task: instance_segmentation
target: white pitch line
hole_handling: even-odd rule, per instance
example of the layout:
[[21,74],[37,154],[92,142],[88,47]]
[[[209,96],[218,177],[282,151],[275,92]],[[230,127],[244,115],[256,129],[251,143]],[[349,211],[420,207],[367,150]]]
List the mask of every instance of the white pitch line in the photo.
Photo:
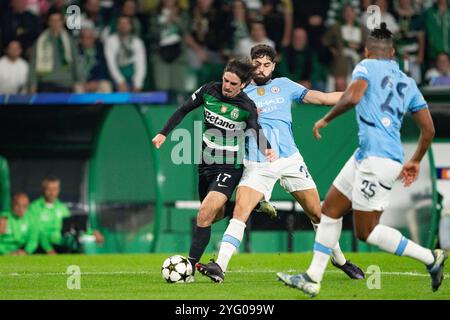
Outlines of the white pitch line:
[[[112,272],[81,272],[79,276],[102,275],[147,275],[158,274],[161,272],[157,271],[116,271]],[[56,273],[47,273],[0,273],[0,277],[25,277],[48,276],[66,276],[71,274],[62,272]],[[430,275],[425,273],[411,272],[381,272],[382,275],[406,276],[417,277],[427,277]],[[281,270],[248,270],[236,269],[238,270],[228,271],[228,273],[275,273]],[[335,270],[330,270],[326,273],[341,273],[341,271]],[[291,269],[284,272],[293,273],[298,272],[298,270]],[[450,274],[445,274],[446,278],[450,277]]]

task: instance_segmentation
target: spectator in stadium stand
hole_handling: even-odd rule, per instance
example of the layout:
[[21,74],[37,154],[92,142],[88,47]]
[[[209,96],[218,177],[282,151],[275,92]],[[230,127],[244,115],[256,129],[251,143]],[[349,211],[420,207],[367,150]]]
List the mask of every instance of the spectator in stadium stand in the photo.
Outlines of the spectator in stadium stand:
[[283,46],[288,46],[290,43],[292,34],[293,26],[293,7],[292,0],[268,0],[264,2],[262,10],[263,18],[266,28],[268,38],[274,41],[277,49]]
[[[80,31],[84,29],[94,29],[96,37],[98,38],[101,36],[106,24],[105,18],[102,13],[102,9],[100,4],[100,0],[85,0],[82,7],[81,15],[80,19],[81,25],[81,29],[76,29],[72,30],[72,34],[77,37],[80,35]],[[102,37],[101,40],[105,40]]]
[[26,0],[10,0],[10,5],[9,9],[0,12],[0,51],[3,52],[7,44],[14,40],[18,40],[21,44],[23,51],[23,55],[28,59],[31,55],[31,48],[38,37],[41,29],[40,21],[37,16],[26,10]]
[[248,12],[245,1],[241,0],[234,0],[231,4],[231,10],[230,21],[227,23],[228,29],[227,33],[230,34],[230,39],[227,50],[230,52],[233,52],[239,41],[249,36],[248,24],[249,18]]
[[[188,47],[187,52],[189,64],[194,70],[198,71],[206,64],[212,64],[221,65],[220,72],[222,72],[224,61],[223,56],[223,52],[229,39],[226,33],[227,27],[227,17],[219,11],[213,6],[213,0],[196,0],[195,4],[191,9],[190,15],[191,19],[189,34],[186,39],[186,42]],[[207,78],[206,82],[210,81]]]
[[[301,28],[295,28],[293,31],[291,46],[281,48],[281,59],[278,65],[278,72],[279,76],[288,78],[310,89],[318,86],[324,89],[325,79],[320,79],[318,74],[322,67],[315,52],[309,47],[308,40],[308,36],[305,29]],[[316,84],[320,81],[323,84]]]
[[0,255],[23,255],[32,254],[37,249],[38,243],[38,230],[34,221],[28,209],[29,207],[29,197],[24,193],[18,193],[13,196],[12,203],[12,207],[11,211],[0,213]]
[[259,44],[265,44],[275,49],[275,44],[272,40],[267,37],[266,29],[264,23],[260,21],[251,21],[249,24],[250,33],[249,37],[240,40],[235,49],[234,54],[237,57],[243,57],[250,58],[250,52],[252,47]]
[[263,8],[264,0],[243,0],[247,9],[248,15],[248,19],[251,20],[262,20],[263,18],[263,13],[264,9]]
[[19,41],[11,41],[8,45],[6,49],[6,55],[0,58],[0,94],[16,94],[20,93],[24,91],[27,83],[28,75],[28,64],[25,60],[21,58],[22,49]]
[[94,92],[107,93],[112,92],[112,85],[110,81],[102,44],[96,39],[96,33],[94,29],[82,29],[80,38],[79,49],[79,63],[80,75],[82,83],[78,89],[80,93],[87,92]]
[[375,0],[375,5],[379,6],[381,11],[381,21],[386,23],[387,27],[394,35],[398,33],[400,29],[397,21],[393,15],[389,12],[389,4],[388,0]]
[[64,17],[60,12],[54,11],[49,14],[48,21],[49,26],[39,37],[33,47],[32,58],[30,64],[29,81],[30,93],[41,92],[73,92],[80,79],[77,61],[78,54],[76,46],[70,34],[64,28]]
[[153,69],[155,84],[157,90],[166,90],[177,93],[183,92],[185,87],[185,76],[187,68],[185,41],[186,31],[188,27],[189,18],[187,12],[181,9],[178,0],[162,0],[159,5],[157,10],[150,18],[150,24],[151,36],[150,40],[151,48],[151,58]]
[[48,12],[49,15],[54,12],[59,12],[64,16],[65,13],[68,6],[68,5],[66,2],[66,0],[53,0],[49,9]]
[[358,0],[330,0],[330,3],[325,24],[327,27],[331,27],[341,20],[342,13],[345,5],[351,5],[353,8],[357,17],[359,17],[361,12],[360,7],[360,1]]
[[116,33],[118,29],[118,18],[122,16],[129,17],[132,27],[131,31],[135,36],[142,37],[142,27],[141,23],[136,15],[137,13],[137,4],[135,0],[125,0],[122,4],[120,8],[120,12],[118,17],[112,19],[111,23],[107,26],[105,28],[102,35],[102,39],[107,39],[109,35]]
[[395,18],[389,11],[389,2],[386,0],[377,0],[373,1],[367,0],[362,0],[361,5],[362,13],[360,21],[361,26],[367,30],[364,31],[368,32],[369,30],[367,24],[367,20],[369,16],[367,12],[367,8],[371,5],[375,5],[379,7],[381,12],[381,17],[380,21],[386,23],[388,28],[392,33],[396,34],[399,30],[399,26]]
[[435,67],[427,71],[425,78],[430,86],[450,86],[450,59],[448,54],[444,52],[438,54],[435,63]]
[[294,14],[294,27],[302,27],[307,31],[310,41],[310,45],[318,55],[322,61],[325,61],[327,51],[322,42],[322,38],[326,31],[325,22],[329,6],[329,0],[293,0]]
[[439,52],[445,52],[450,54],[450,10],[448,0],[437,0],[436,4],[425,12],[425,27],[427,42],[427,48],[426,52],[428,55],[428,61],[435,61]]
[[324,43],[330,50],[333,56],[333,60],[331,66],[331,74],[333,75],[335,82],[335,91],[344,91],[347,86],[347,81],[354,67],[360,61],[365,41],[365,29],[363,28],[357,23],[356,16],[354,9],[351,5],[344,5],[340,20],[333,27],[329,28],[324,37]]
[[50,4],[48,0],[26,0],[26,7],[28,11],[36,15],[37,16],[44,16],[47,12],[50,6]]
[[117,91],[122,92],[126,92],[131,91],[138,92],[142,90],[147,70],[147,57],[143,41],[138,37],[132,34],[132,26],[130,17],[126,16],[119,16],[117,26],[117,32],[109,36],[105,43],[104,51],[109,71]]
[[396,43],[397,47],[397,54],[399,58],[399,63],[402,70],[410,75],[417,83],[421,83],[422,79],[421,66],[424,62],[425,40],[424,26],[422,16],[414,5],[413,0],[399,0],[396,4],[395,8],[397,13],[400,30]]
[[369,16],[367,12],[368,8],[368,7],[372,5],[372,0],[360,0],[360,15],[358,15],[359,19],[359,24],[360,22],[361,27],[366,28],[366,32],[368,29],[367,24],[367,20]]

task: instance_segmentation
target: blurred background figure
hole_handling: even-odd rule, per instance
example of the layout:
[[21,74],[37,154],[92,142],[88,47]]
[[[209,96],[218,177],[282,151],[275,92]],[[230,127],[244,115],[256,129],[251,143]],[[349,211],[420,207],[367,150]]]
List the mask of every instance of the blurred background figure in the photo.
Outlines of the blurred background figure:
[[36,227],[36,224],[28,210],[29,206],[29,201],[28,196],[24,193],[18,193],[13,196],[12,203],[12,211],[3,213],[0,217],[0,255],[23,255],[32,254],[36,249],[38,245],[38,231]]
[[59,179],[54,177],[44,178],[42,182],[42,189],[43,195],[31,203],[30,208],[30,214],[36,222],[38,228],[39,238],[39,249],[48,254],[54,254],[65,251],[62,234],[63,219],[69,217],[71,214],[66,205],[59,200],[60,191],[61,191]]
[[54,0],[52,1],[49,9],[48,12],[49,15],[54,12],[58,12],[62,14],[64,16],[65,13],[70,1],[62,0]]
[[263,0],[243,0],[248,11],[248,16],[249,20],[262,20],[263,18]]
[[48,10],[49,10],[50,5],[49,0],[26,0],[26,10],[30,12],[37,16],[42,16],[46,15]]
[[[91,29],[95,30],[95,35],[97,38],[101,37],[104,29],[107,23],[105,18],[102,13],[102,9],[100,4],[100,0],[85,0],[82,7],[80,21],[81,19],[81,30],[87,29]],[[75,29],[71,32],[77,37],[80,36],[80,30]]]
[[425,12],[425,27],[427,43],[425,51],[427,55],[429,63],[436,60],[438,53],[443,52],[450,54],[450,10],[448,0],[437,0],[434,6],[429,9]]
[[[28,59],[31,57],[31,49],[41,30],[41,25],[38,16],[28,11],[27,10],[27,0],[9,0],[10,6],[7,10],[0,12],[0,52],[2,52],[11,41],[18,40],[22,47],[24,56]],[[8,0],[3,0],[7,2]]]
[[152,37],[150,38],[151,48],[151,58],[153,69],[156,90],[167,90],[175,95],[183,94],[185,90],[185,86],[187,67],[185,40],[189,19],[186,11],[182,10],[177,0],[161,0],[157,12],[150,17],[150,30],[152,30]]
[[143,41],[132,33],[132,26],[130,17],[126,16],[120,16],[117,22],[117,32],[109,36],[105,43],[105,55],[109,72],[113,80],[117,91],[122,92],[126,92],[130,91],[137,92],[141,91],[144,85],[144,80],[146,75],[147,65],[146,53]]
[[277,49],[281,48],[283,46],[288,46],[291,40],[292,33],[293,27],[293,7],[292,0],[265,0],[262,9],[263,20],[265,24],[268,38],[275,42],[275,45]]
[[316,0],[312,1],[308,0],[293,0],[294,16],[294,27],[302,27],[307,31],[310,45],[319,56],[321,60],[323,59],[328,60],[325,56],[327,50],[324,48],[322,40],[326,30],[325,22],[327,15],[329,0]]
[[28,77],[28,64],[25,60],[21,58],[22,50],[21,45],[19,41],[11,41],[8,45],[6,49],[6,55],[0,58],[0,94],[16,94],[24,92],[26,85]]
[[361,15],[360,5],[360,1],[358,0],[330,0],[330,2],[325,23],[327,27],[331,27],[341,20],[342,13],[345,5],[351,5],[354,10],[357,17]]
[[390,12],[389,4],[388,0],[375,0],[374,4],[380,7],[381,13],[381,21],[386,23],[387,27],[394,35],[394,36],[398,33],[400,29],[398,23],[396,19]]
[[291,45],[287,47],[283,47],[281,51],[281,59],[278,65],[278,70],[279,76],[286,77],[303,85],[308,88],[325,89],[326,73],[324,74],[320,72],[322,68],[316,54],[308,44],[308,36],[305,29],[301,28],[295,28],[293,32]]
[[264,23],[259,21],[251,21],[249,24],[250,33],[249,37],[244,38],[239,41],[235,49],[234,54],[237,57],[245,57],[250,58],[250,51],[252,47],[258,44],[265,44],[275,48],[275,44],[272,40],[267,37],[266,29]]
[[96,39],[96,33],[94,29],[83,29],[81,32],[79,47],[79,65],[81,85],[77,90],[79,93],[90,92],[96,92],[105,93],[112,92],[112,85],[110,81],[102,44]]
[[399,31],[397,42],[397,55],[399,59],[399,63],[402,70],[411,76],[419,85],[422,80],[421,64],[422,65],[424,61],[425,45],[425,36],[422,16],[413,4],[413,0],[398,0],[395,7],[397,15],[398,15]]
[[234,0],[231,5],[231,10],[230,21],[228,22],[229,30],[226,32],[230,34],[230,40],[228,44],[227,50],[228,50],[227,54],[230,55],[230,52],[234,51],[238,43],[243,39],[249,37],[248,23],[249,19],[246,4],[243,0]]
[[75,44],[70,34],[64,28],[64,16],[59,12],[51,12],[48,18],[48,23],[49,27],[40,35],[34,46],[30,65],[29,80],[30,92],[73,92],[80,79],[78,66],[77,62],[78,54]]
[[438,54],[435,62],[434,67],[427,71],[425,78],[426,78],[427,82],[430,86],[450,86],[450,59],[448,53],[443,52]]
[[137,4],[135,0],[126,0],[121,3],[118,16],[112,19],[108,26],[105,27],[102,34],[102,39],[105,40],[112,34],[118,32],[118,28],[119,18],[124,16],[130,18],[131,28],[131,33],[136,36],[142,38],[142,26],[140,21],[137,15]]
[[190,9],[189,13],[191,18],[189,34],[187,36],[186,41],[188,47],[187,51],[188,61],[190,66],[196,75],[198,83],[202,83],[212,81],[220,78],[222,73],[225,62],[224,56],[224,52],[228,45],[229,36],[227,33],[228,27],[228,17],[214,6],[214,0],[196,0]]
[[347,86],[348,80],[354,67],[360,61],[365,42],[365,29],[363,28],[357,23],[355,9],[350,5],[344,5],[341,17],[337,23],[327,31],[324,37],[324,44],[328,47],[332,54],[333,58],[331,66],[331,73],[334,78],[335,88],[336,91],[344,91]]

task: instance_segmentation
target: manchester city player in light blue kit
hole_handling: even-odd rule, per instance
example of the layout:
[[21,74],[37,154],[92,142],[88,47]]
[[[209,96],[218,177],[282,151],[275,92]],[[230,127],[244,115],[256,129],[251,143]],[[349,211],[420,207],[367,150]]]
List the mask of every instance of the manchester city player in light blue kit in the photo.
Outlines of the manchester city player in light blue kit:
[[[230,259],[242,240],[247,221],[254,207],[262,200],[269,201],[275,183],[279,180],[283,188],[295,198],[315,225],[320,222],[320,199],[316,186],[296,145],[293,137],[291,107],[294,101],[313,104],[330,105],[336,104],[342,94],[341,92],[325,93],[308,89],[286,78],[271,79],[275,66],[276,51],[268,45],[257,45],[251,49],[251,58],[257,69],[252,83],[243,90],[255,103],[258,109],[258,120],[273,149],[279,158],[273,162],[267,162],[263,155],[257,148],[255,139],[250,135],[246,149],[246,160],[244,172],[236,193],[236,203],[232,218],[224,234],[218,256],[217,263],[213,261],[207,264],[198,263],[196,267],[200,272],[217,282],[222,282]],[[364,278],[364,272],[345,258],[338,244],[333,247],[333,264],[341,269],[350,277],[356,279]]]
[[[432,291],[437,291],[443,279],[444,262],[447,258],[447,253],[438,249],[433,251],[423,247],[407,239],[397,230],[379,223],[380,217],[389,202],[390,191],[395,181],[401,176],[404,186],[408,186],[415,181],[419,174],[420,162],[430,146],[434,135],[434,126],[427,105],[414,80],[403,73],[396,62],[392,60],[395,52],[391,32],[386,28],[386,24],[382,23],[379,28],[373,29],[366,43],[365,54],[366,58],[356,66],[353,72],[353,80],[336,106],[315,124],[313,131],[316,138],[321,138],[319,130],[327,126],[331,120],[356,106],[356,114],[359,131],[359,147],[343,168],[333,183],[323,203],[321,221],[316,234],[313,259],[309,268],[305,273],[293,276],[282,273],[277,274],[280,280],[293,287],[297,288],[311,296],[317,295],[330,255],[340,236],[343,216],[353,208],[355,232],[358,238],[385,251],[401,256],[408,256],[424,263],[431,276]],[[400,130],[403,117],[408,111],[412,114],[421,132],[417,148],[412,158],[402,165],[404,156],[400,138]]]

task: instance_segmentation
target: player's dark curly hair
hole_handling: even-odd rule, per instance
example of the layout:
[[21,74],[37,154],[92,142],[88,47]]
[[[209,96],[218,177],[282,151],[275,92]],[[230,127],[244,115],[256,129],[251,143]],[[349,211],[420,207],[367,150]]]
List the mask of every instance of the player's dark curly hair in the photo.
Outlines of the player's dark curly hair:
[[383,51],[387,53],[391,51],[394,45],[392,32],[388,29],[386,23],[382,22],[379,27],[372,30],[366,41],[366,47],[370,50],[374,50]]
[[393,34],[392,33],[387,27],[386,23],[384,22],[382,22],[379,28],[376,28],[371,32],[370,37],[372,37],[376,39],[383,40],[392,39]]
[[273,48],[268,45],[263,44],[259,44],[251,48],[251,52],[250,53],[252,61],[254,59],[261,58],[265,56],[269,58],[272,62],[274,61],[277,55],[277,54],[274,48]]
[[229,72],[233,73],[237,75],[241,81],[243,83],[247,85],[252,79],[254,75],[256,68],[251,62],[249,59],[244,58],[240,58],[238,59],[233,59],[229,61],[224,70],[224,72]]

